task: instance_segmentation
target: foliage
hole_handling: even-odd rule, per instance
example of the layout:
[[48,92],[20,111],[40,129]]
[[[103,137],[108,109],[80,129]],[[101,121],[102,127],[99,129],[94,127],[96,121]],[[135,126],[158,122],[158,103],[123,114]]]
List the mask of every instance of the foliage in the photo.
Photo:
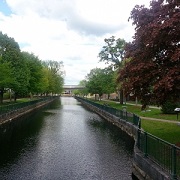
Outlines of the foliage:
[[41,70],[42,74],[41,73],[41,78],[39,84],[39,88],[37,89],[39,89],[41,94],[43,94],[47,92],[48,90],[49,84],[48,73],[48,69],[47,68],[43,66]]
[[21,52],[18,44],[13,38],[9,37],[1,32],[0,33],[0,78],[1,76],[0,83],[0,103],[4,102],[3,101],[3,95],[6,89],[11,89],[14,94],[14,98],[16,101],[17,96],[22,97],[26,96],[30,94],[41,94],[45,93],[58,94],[62,92],[64,80],[63,79],[63,70],[62,72],[63,63],[55,61],[48,61],[44,62],[40,61],[38,57],[37,57],[32,53],[25,52]]
[[113,67],[113,69],[118,69],[121,65],[121,61],[123,60],[125,51],[124,50],[125,43],[126,43],[124,39],[119,39],[121,38],[115,39],[115,37],[113,36],[109,38],[105,38],[104,40],[106,44],[102,49],[100,53],[99,54],[100,62],[106,62],[104,63],[109,64],[109,66]]
[[47,70],[47,75],[48,85],[47,89],[46,94],[52,93],[53,94],[57,94],[61,93],[63,89],[63,85],[64,83],[62,67],[63,67],[63,62],[61,61],[59,62],[50,60],[48,61],[43,61],[43,65]]
[[163,105],[167,101],[171,100],[174,102],[180,102],[180,43],[180,28],[179,24],[180,14],[180,9],[178,1],[153,0],[150,4],[150,8],[146,8],[143,6],[137,6],[132,10],[130,19],[132,19],[133,23],[136,27],[135,29],[136,31],[133,42],[128,44],[126,47],[126,57],[130,57],[131,61],[126,64],[125,68],[119,72],[119,81],[123,81],[123,87],[126,91],[127,94],[133,93],[136,96],[146,105],[153,101],[159,105]]
[[12,82],[13,84],[14,79],[12,73],[12,71],[9,65],[9,63],[5,62],[3,64],[0,56],[0,78],[1,76],[0,81],[0,89],[3,88],[11,87]]
[[179,107],[180,103],[178,104],[179,103],[175,103],[171,101],[166,101],[162,106],[162,112],[167,114],[171,114],[175,113],[174,109],[175,111],[175,108]]
[[0,78],[1,76],[0,81],[0,105],[3,101],[3,95],[5,91],[5,89],[12,87],[12,83],[13,84],[15,79],[14,79],[11,68],[10,69],[9,63],[6,62],[2,63],[2,59],[0,56]]
[[[22,93],[26,91],[27,91],[28,75],[28,74],[26,71],[26,66],[22,58],[18,43],[12,38],[8,37],[7,35],[0,32],[0,48],[1,64],[6,63],[8,64],[8,67],[11,75],[9,76],[12,77],[13,75],[13,81],[11,81],[11,85],[5,88],[10,88],[10,87],[14,90],[15,94]],[[3,98],[3,90],[1,90],[1,98]],[[5,75],[5,72],[4,73]],[[2,100],[1,101],[2,103]]]
[[29,84],[30,76],[29,70],[26,62],[21,53],[19,54],[17,59],[11,63],[13,72],[13,75],[15,79],[15,83],[13,85],[12,90],[14,91],[15,97],[14,95],[15,101],[18,96],[21,97],[26,96],[28,93],[28,88]]
[[29,78],[28,91],[34,94],[35,93],[41,92],[40,91],[40,84],[42,77],[43,72],[42,71],[42,67],[41,62],[38,57],[37,57],[33,54],[31,52],[31,54],[27,52],[22,52],[23,57],[27,65],[29,74]]
[[113,80],[113,71],[109,71],[109,69],[105,69],[95,68],[96,69],[92,69],[88,75],[86,76],[87,80],[87,82],[86,86],[88,90],[89,93],[94,94],[99,94],[100,98],[103,94],[108,94],[114,92],[115,90],[115,82]]
[[79,86],[83,86],[85,88],[83,89],[74,90],[73,93],[73,94],[78,95],[84,96],[83,97],[88,95],[88,90],[86,86],[87,85],[87,81],[86,80],[82,80],[79,82]]
[[[106,62],[104,63],[109,64],[108,68],[110,68],[116,71],[122,68],[123,64],[122,63],[124,58],[125,52],[124,48],[126,43],[124,39],[119,39],[121,38],[115,39],[115,37],[113,36],[109,38],[104,40],[106,44],[102,49],[100,53],[99,54],[100,62]],[[120,81],[117,85],[117,89],[119,89],[120,95],[120,103],[123,104],[123,92],[122,87]]]

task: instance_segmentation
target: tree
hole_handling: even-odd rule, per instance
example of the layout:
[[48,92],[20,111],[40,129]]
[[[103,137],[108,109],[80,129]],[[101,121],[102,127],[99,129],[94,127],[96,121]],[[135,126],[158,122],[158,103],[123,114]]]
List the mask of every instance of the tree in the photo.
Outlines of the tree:
[[47,68],[43,66],[42,69],[41,73],[42,72],[41,78],[39,84],[39,88],[38,88],[40,91],[41,95],[46,93],[47,92],[48,92],[49,85],[49,81],[48,76],[49,72],[48,68]]
[[94,68],[96,69],[92,69],[88,75],[86,76],[87,80],[86,86],[88,90],[89,93],[94,94],[95,94],[95,100],[96,98],[96,94],[99,94],[99,98],[100,97],[105,93],[109,93],[107,94],[114,92],[115,88],[115,83],[113,86],[113,80],[112,71],[111,73],[106,69]]
[[5,89],[12,87],[12,85],[14,81],[13,74],[12,76],[12,71],[8,63],[4,62],[6,63],[2,63],[2,59],[0,55],[0,78],[1,76],[0,81],[0,104],[4,103],[3,102],[3,96]]
[[47,71],[48,87],[46,93],[47,94],[51,93],[54,94],[54,93],[57,94],[61,93],[63,89],[64,80],[63,77],[63,73],[62,69],[63,67],[63,63],[61,60],[60,62],[56,61],[48,60],[50,61],[45,61],[41,64],[43,64],[46,69],[47,67],[48,73]]
[[43,71],[43,67],[41,63],[41,62],[38,57],[37,57],[33,54],[31,52],[31,54],[27,52],[22,52],[22,54],[29,70],[29,81],[28,92],[32,93],[32,94],[36,93],[40,93],[41,91],[41,85],[43,84],[40,84],[42,79],[43,73],[44,73]]
[[[117,38],[119,39],[116,40],[114,36],[113,36],[109,38],[104,40],[106,44],[102,49],[100,53],[99,54],[100,62],[106,62],[104,63],[109,64],[109,68],[110,68],[116,71],[122,68],[122,61],[124,58],[125,52],[124,48],[126,43],[124,39]],[[119,85],[117,85],[118,88],[120,92],[120,104],[123,104],[123,90],[121,86]]]
[[[16,101],[17,94],[22,94],[20,95],[27,93],[28,80],[29,76],[28,70],[25,62],[20,51],[19,45],[18,44],[13,38],[9,37],[1,32],[0,33],[0,54],[2,63],[8,63],[12,73],[14,79],[13,83],[11,87],[13,90],[15,95],[14,96]],[[7,86],[6,88],[8,88]]]
[[1,76],[0,85],[0,101],[2,103],[4,90],[10,88],[14,91],[14,99],[16,99],[19,94],[21,97],[25,95],[26,97],[30,93],[59,93],[62,91],[63,83],[63,73],[62,68],[63,64],[62,62],[52,61],[41,62],[38,57],[31,53],[25,52],[21,52],[18,44],[13,38],[9,37],[1,32],[0,33],[0,78]]
[[179,24],[180,14],[180,4],[178,1],[166,0],[152,0],[148,9],[143,6],[136,5],[131,13],[130,19],[132,19],[135,26],[136,34],[135,32],[134,40],[126,46],[126,57],[130,57],[131,61],[126,64],[125,68],[120,72],[119,76],[119,80],[123,82],[123,86],[126,90],[126,93],[134,93],[142,102],[145,107],[152,100],[158,104],[158,105],[162,105],[168,101],[176,103],[180,101],[180,43],[180,28]]
[[87,85],[87,81],[84,79],[85,80],[81,80],[79,83],[79,86],[83,86],[84,88],[85,89],[80,89],[77,91],[75,91],[75,93],[83,96],[83,97],[88,95],[88,90],[86,86]]

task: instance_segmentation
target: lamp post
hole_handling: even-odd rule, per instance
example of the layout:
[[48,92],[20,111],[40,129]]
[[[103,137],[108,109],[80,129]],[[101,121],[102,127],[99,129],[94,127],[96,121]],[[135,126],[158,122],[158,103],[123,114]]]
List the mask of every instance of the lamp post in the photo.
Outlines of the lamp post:
[[180,108],[175,108],[174,110],[177,114],[177,121],[178,119],[178,113],[180,112]]

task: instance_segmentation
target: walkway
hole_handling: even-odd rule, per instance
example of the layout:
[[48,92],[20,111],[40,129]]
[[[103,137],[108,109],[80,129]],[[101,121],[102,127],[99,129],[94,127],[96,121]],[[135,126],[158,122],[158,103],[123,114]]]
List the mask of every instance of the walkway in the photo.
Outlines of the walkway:
[[180,125],[180,122],[178,121],[169,120],[159,119],[147,117],[140,116],[141,119],[147,120],[151,120],[156,121],[165,122],[172,123]]

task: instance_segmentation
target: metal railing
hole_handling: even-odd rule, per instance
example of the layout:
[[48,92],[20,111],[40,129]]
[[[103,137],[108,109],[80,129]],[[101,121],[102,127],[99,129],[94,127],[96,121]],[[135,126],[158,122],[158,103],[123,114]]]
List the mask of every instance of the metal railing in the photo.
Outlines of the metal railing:
[[9,114],[16,111],[26,107],[38,105],[39,103],[47,101],[55,97],[44,97],[36,100],[24,102],[18,103],[7,105],[0,106],[0,119],[3,115],[8,114]]
[[161,139],[140,129],[138,129],[137,143],[137,147],[144,153],[144,156],[152,160],[153,161],[169,173],[172,177],[172,179],[177,179],[177,177],[180,177],[180,148]]
[[132,113],[130,113],[125,110],[126,111],[116,109],[116,108],[111,107],[107,104],[102,105],[87,99],[79,97],[77,97],[75,98],[83,101],[94,106],[111,114],[120,118],[121,119],[122,119],[135,125],[136,126],[140,127],[141,126],[141,122],[140,117]]
[[179,178],[180,180],[180,148],[161,139],[146,132],[141,129],[141,121],[139,117],[137,115],[110,107],[96,103],[87,99],[81,98],[82,97],[78,97],[76,98],[84,101],[94,106],[114,115],[135,125],[138,126],[137,138],[136,140],[138,149],[141,150],[144,155],[145,158],[149,158],[150,159],[167,172],[171,175],[171,179],[175,180]]

